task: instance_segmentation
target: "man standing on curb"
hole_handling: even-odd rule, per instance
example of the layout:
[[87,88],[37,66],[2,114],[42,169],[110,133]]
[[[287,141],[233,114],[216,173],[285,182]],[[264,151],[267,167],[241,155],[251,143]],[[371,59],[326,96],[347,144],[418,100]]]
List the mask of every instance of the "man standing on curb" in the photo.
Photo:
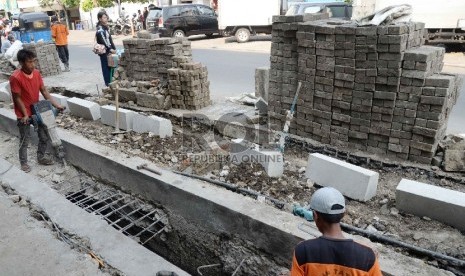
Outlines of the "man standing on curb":
[[372,249],[344,237],[340,226],[340,222],[345,213],[345,200],[342,194],[336,189],[329,187],[325,187],[316,191],[312,196],[310,203],[310,208],[313,212],[314,221],[318,229],[323,235],[318,238],[301,242],[295,247],[291,272],[291,276],[299,276],[322,275],[330,276],[335,275],[382,276],[378,261],[376,256]]
[[52,20],[52,28],[51,26],[52,38],[54,39],[59,57],[65,67],[64,72],[68,72],[70,71],[69,66],[69,59],[68,42],[68,38],[69,32],[68,28],[57,19],[57,17],[53,17]]

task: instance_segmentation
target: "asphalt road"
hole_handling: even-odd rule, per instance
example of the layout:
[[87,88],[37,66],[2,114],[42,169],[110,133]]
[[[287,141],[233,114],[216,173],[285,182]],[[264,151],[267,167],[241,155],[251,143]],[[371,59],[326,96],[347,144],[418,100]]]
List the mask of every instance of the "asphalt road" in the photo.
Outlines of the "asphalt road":
[[[193,57],[195,62],[200,62],[208,67],[211,95],[212,100],[216,103],[220,103],[225,101],[227,97],[235,97],[245,93],[253,93],[255,89],[255,84],[254,76],[256,67],[269,66],[269,54],[256,52],[234,51],[214,49],[193,49]],[[70,45],[70,60],[71,68],[76,67],[95,71],[97,68],[98,74],[96,77],[101,83],[100,66],[98,57],[92,53],[88,45]],[[465,133],[465,81],[461,88],[460,96],[452,111],[448,124],[447,133]],[[464,73],[462,72],[453,72],[456,73]],[[460,71],[464,70],[460,68]]]

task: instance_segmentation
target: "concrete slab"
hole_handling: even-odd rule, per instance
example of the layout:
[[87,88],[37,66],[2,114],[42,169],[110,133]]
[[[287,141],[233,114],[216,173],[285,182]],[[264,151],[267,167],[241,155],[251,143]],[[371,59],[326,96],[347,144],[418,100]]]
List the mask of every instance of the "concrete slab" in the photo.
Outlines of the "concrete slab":
[[170,137],[173,135],[173,129],[172,124],[170,120],[153,115],[151,116],[146,116],[142,114],[135,113],[133,119],[133,130],[138,133],[151,132],[163,138]]
[[57,226],[88,241],[94,252],[109,264],[122,272],[126,275],[153,275],[158,271],[163,270],[172,271],[180,275],[190,275],[126,236],[107,224],[106,221],[83,210],[69,201],[52,189],[46,184],[23,172],[4,159],[0,159],[0,171],[4,172],[0,177],[0,181],[13,189],[21,196],[28,199],[34,205],[42,209]]
[[344,195],[350,198],[362,201],[367,201],[376,195],[377,186],[378,184],[379,174],[375,172],[332,158],[318,153],[314,153],[309,156],[306,173],[306,177],[319,185],[324,186],[333,187],[339,190]]
[[402,179],[396,189],[396,206],[399,210],[416,215],[421,217],[425,216],[443,222],[456,228],[461,231],[465,231],[465,222],[464,218],[465,210],[465,193],[463,193],[428,184],[406,179]]
[[64,96],[60,94],[52,93],[50,94],[55,101],[56,101],[61,105],[67,108],[63,111],[67,113],[71,111],[69,111],[68,101],[69,97]]
[[[103,124],[111,126],[116,127],[116,107],[114,106],[106,105],[100,107],[101,121]],[[118,109],[119,119],[119,129],[127,130],[131,130],[133,127],[133,119],[135,112],[127,109],[120,108]]]
[[282,176],[284,169],[284,158],[281,152],[268,150],[251,149],[244,145],[243,144],[241,139],[237,139],[232,141],[230,157],[232,163],[236,164],[240,164],[243,162],[249,162],[258,163],[262,165],[266,172],[268,176],[273,177],[278,177]]
[[8,81],[6,82],[0,83],[0,101],[2,101],[6,103],[10,103],[12,102],[10,86]]
[[78,98],[74,97],[68,100],[68,104],[71,114],[72,114],[79,117],[90,120],[96,120],[100,119],[101,116],[100,111],[100,106],[96,103]]

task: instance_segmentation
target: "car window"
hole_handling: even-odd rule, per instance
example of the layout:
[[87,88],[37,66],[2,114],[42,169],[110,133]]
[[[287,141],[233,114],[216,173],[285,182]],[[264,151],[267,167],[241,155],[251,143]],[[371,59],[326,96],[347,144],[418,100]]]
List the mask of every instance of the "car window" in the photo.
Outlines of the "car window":
[[147,16],[148,19],[157,18],[161,17],[161,10],[150,10]]
[[198,12],[199,10],[200,15],[213,16],[215,16],[216,15],[214,11],[210,8],[205,6],[197,6]]
[[196,9],[194,8],[196,7],[188,6],[183,6],[185,7],[181,7],[180,15],[183,16],[191,16],[198,15],[198,13]]
[[166,10],[166,15],[164,16],[165,18],[165,20],[171,17],[176,16],[180,16],[181,14],[181,7],[172,7],[167,9]]
[[311,6],[309,7],[305,7],[303,11],[304,14],[310,14],[317,13],[321,11],[321,7],[319,6]]
[[345,10],[345,6],[330,6],[326,8],[329,14],[329,17],[341,18],[346,17]]

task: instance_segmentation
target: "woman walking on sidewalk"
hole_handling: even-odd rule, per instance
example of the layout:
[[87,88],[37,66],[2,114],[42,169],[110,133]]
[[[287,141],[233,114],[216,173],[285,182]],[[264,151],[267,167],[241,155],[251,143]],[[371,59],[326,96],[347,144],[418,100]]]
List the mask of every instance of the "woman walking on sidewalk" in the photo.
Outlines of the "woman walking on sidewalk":
[[111,79],[111,69],[108,65],[108,61],[107,56],[111,53],[116,53],[116,49],[111,36],[109,32],[108,23],[108,16],[105,11],[100,11],[97,15],[98,21],[97,25],[96,38],[96,42],[106,47],[106,53],[99,55],[101,63],[103,77],[106,86],[109,86]]

